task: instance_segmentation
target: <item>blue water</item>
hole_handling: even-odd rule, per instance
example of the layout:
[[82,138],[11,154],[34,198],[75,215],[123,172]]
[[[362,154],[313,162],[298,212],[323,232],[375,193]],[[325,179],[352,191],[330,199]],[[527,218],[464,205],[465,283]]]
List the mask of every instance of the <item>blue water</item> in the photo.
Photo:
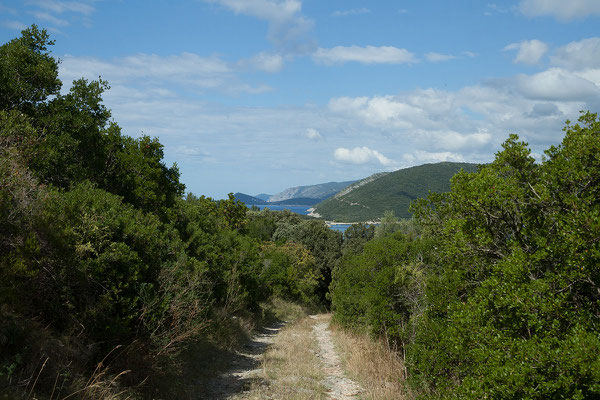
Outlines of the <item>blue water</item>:
[[344,233],[347,228],[351,226],[351,224],[337,224],[335,225],[331,225],[330,228],[331,229],[335,231],[340,231],[338,232]]
[[[273,211],[282,211],[286,209],[298,214],[303,215],[309,215],[308,209],[312,208],[309,206],[298,206],[276,205],[255,205],[260,209],[268,208]],[[343,233],[344,233],[347,228],[351,226],[351,224],[335,224],[330,226],[330,229]],[[249,205],[248,208],[253,207]]]
[[[292,212],[302,215],[307,215],[309,214],[308,209],[312,207],[308,206],[298,206],[278,205],[256,205],[257,207],[261,209],[268,208],[273,211],[282,211],[286,209],[290,210]],[[252,206],[248,206],[249,208]]]
[[[309,215],[308,209],[312,207],[308,206],[299,206],[277,205],[257,205],[257,207],[261,209],[268,208],[273,211],[281,211],[287,209],[295,213],[302,215]],[[346,229],[351,225],[349,224],[339,224],[330,226],[330,229],[343,233],[344,233]]]

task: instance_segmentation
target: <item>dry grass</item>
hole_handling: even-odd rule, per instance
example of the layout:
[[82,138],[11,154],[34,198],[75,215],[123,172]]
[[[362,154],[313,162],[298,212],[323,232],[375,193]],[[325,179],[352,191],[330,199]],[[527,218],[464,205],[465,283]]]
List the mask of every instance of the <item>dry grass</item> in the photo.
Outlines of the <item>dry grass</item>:
[[275,337],[274,342],[263,356],[262,369],[248,391],[237,396],[233,399],[286,399],[294,400],[327,399],[326,389],[321,383],[324,377],[320,361],[317,356],[318,349],[312,334],[312,328],[314,321],[306,317],[284,327],[279,334]]
[[349,376],[360,384],[365,391],[364,398],[375,400],[412,400],[414,397],[405,386],[405,371],[404,364],[398,355],[387,346],[385,342],[373,340],[366,334],[350,332],[332,324],[331,328],[333,335],[333,339],[345,369]]

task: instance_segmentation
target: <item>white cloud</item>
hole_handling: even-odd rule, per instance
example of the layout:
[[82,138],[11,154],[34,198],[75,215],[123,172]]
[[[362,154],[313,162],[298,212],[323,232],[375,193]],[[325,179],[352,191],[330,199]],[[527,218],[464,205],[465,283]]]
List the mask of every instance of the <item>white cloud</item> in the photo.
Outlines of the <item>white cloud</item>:
[[4,27],[8,29],[21,31],[27,28],[27,26],[21,22],[20,21],[10,20],[5,20],[0,24]]
[[538,63],[543,55],[548,51],[548,47],[545,43],[535,39],[510,44],[504,48],[505,51],[510,50],[518,50],[517,55],[513,61],[515,63],[522,63],[530,65],[533,65]]
[[48,13],[44,12],[35,11],[30,13],[36,18],[40,20],[45,21],[51,24],[58,26],[67,26],[70,24],[67,20],[60,18],[54,16]]
[[391,127],[404,129],[408,129],[414,126],[412,122],[415,118],[420,118],[423,112],[418,106],[413,105],[408,102],[400,101],[394,96],[376,96],[371,98],[365,97],[359,97],[355,98],[347,97],[334,98],[330,100],[329,105],[330,110],[348,115],[352,115],[360,117],[367,124],[376,127]]
[[279,54],[273,54],[262,52],[249,59],[241,60],[238,64],[243,67],[246,66],[262,71],[270,73],[275,73],[281,71],[284,65],[284,57]]
[[552,64],[565,67],[571,70],[581,70],[591,68],[600,68],[600,37],[593,37],[577,41],[571,42],[566,45],[559,48],[551,58]]
[[322,135],[319,132],[319,131],[313,128],[307,128],[305,132],[306,137],[312,140],[318,140],[322,139]]
[[280,1],[268,0],[208,0],[209,2],[218,3],[230,9],[236,13],[247,15],[270,21],[281,20],[285,20],[293,18],[301,11],[302,6],[302,2],[297,0],[284,0]]
[[551,69],[532,75],[518,75],[515,79],[517,90],[522,93],[525,97],[532,99],[570,101],[577,101],[596,96],[600,96],[600,88],[594,83],[589,80],[565,70],[558,68],[551,68]]
[[37,0],[28,2],[41,8],[54,13],[61,14],[66,12],[70,12],[77,13],[88,16],[92,14],[96,9],[90,4],[86,2],[74,1],[43,0]]
[[267,21],[269,25],[268,39],[280,50],[296,54],[305,54],[312,51],[315,47],[314,42],[309,36],[314,26],[314,22],[302,15],[301,10],[302,6],[302,2],[298,0],[203,0],[206,2],[219,4],[231,10],[235,13],[255,17]]
[[597,0],[521,0],[518,8],[523,14],[530,17],[545,16],[551,16],[562,22],[566,22],[576,18],[584,17],[592,15],[600,16],[600,2]]
[[456,58],[455,56],[451,55],[442,54],[434,52],[430,52],[425,55],[425,57],[428,61],[433,62],[441,62],[451,60]]
[[414,55],[405,49],[402,49],[390,46],[368,46],[364,47],[356,46],[337,46],[330,49],[319,48],[313,55],[313,58],[316,62],[328,65],[349,62],[357,62],[365,64],[373,64],[377,63],[396,64],[413,63],[417,62]]
[[339,161],[355,164],[364,164],[375,161],[379,162],[382,165],[387,167],[392,166],[394,162],[377,151],[364,146],[362,147],[356,147],[352,149],[348,149],[341,147],[336,149],[334,153],[334,158]]
[[8,14],[17,15],[17,10],[13,8],[4,6],[3,4],[0,4],[0,13],[4,13]]
[[428,163],[433,163],[449,161],[456,162],[464,162],[465,158],[460,154],[449,152],[431,152],[420,150],[418,150],[412,153],[407,153],[402,155],[403,162],[407,165],[418,165]]
[[509,12],[507,11],[509,10],[505,8],[493,3],[489,3],[491,4],[487,4],[487,7],[488,11],[484,12],[484,16],[485,15],[489,16],[495,14],[493,13],[502,14]]
[[340,10],[334,11],[331,15],[335,17],[342,17],[346,16],[355,15],[366,14],[371,12],[371,10],[363,7],[364,8],[357,8],[345,10]]
[[270,90],[269,86],[261,85],[255,87],[240,82],[236,75],[233,67],[217,56],[204,57],[191,53],[182,53],[178,55],[164,56],[143,53],[107,61],[91,57],[76,57],[68,55],[64,56],[60,65],[61,76],[66,83],[83,76],[88,79],[96,79],[101,76],[112,84],[132,86],[137,85],[148,87],[177,85],[184,90],[205,89],[215,89],[232,93],[246,92],[251,93],[260,93]]

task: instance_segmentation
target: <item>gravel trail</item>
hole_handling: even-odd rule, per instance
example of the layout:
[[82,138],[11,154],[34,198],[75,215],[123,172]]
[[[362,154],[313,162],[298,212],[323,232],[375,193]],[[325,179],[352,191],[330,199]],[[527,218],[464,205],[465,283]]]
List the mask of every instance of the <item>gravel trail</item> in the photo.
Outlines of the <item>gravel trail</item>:
[[363,390],[357,383],[345,376],[340,358],[335,349],[329,328],[330,314],[325,315],[315,315],[310,317],[317,321],[313,327],[313,333],[319,345],[320,350],[319,357],[322,362],[326,377],[323,383],[329,390],[329,398],[337,400],[343,400],[358,399]]

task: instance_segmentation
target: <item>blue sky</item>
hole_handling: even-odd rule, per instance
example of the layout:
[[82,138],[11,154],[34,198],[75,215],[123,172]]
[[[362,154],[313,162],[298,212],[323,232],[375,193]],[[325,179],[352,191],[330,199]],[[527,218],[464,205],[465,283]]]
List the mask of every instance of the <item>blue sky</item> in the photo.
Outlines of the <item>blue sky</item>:
[[222,199],[228,192],[277,193],[287,187],[362,178],[377,172],[440,161],[489,162],[510,132],[527,140],[538,159],[549,145],[560,143],[565,119],[577,120],[580,110],[600,111],[600,0],[447,1],[269,0],[120,1],[0,0],[0,37],[3,43],[19,35],[20,30],[33,23],[46,28],[57,42],[52,53],[61,59],[60,75],[66,91],[76,78],[107,79],[112,87],[103,97],[125,134],[158,136],[164,145],[166,162],[177,162],[188,191]]

